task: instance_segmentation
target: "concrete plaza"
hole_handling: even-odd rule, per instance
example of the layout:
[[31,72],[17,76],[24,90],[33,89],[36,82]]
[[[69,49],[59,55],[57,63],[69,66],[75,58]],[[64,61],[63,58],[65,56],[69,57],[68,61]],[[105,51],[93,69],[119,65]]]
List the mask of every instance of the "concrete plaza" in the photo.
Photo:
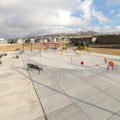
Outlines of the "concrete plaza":
[[[30,51],[26,51],[22,54],[17,51],[15,52],[8,52],[8,55],[2,58],[2,63],[0,66],[0,120],[120,120],[120,56],[113,56],[93,53],[81,52],[77,56],[75,51],[69,50],[61,52],[60,50],[54,51],[56,50],[46,50],[41,52],[36,50],[31,52]],[[33,63],[38,65],[42,65],[44,70],[39,74],[38,70],[27,71],[27,63]],[[114,70],[109,69],[109,71],[106,70],[107,66],[104,61],[104,57],[114,62],[115,66]],[[19,59],[16,59],[15,55],[19,55]],[[83,65],[80,64],[81,61],[85,61]]]

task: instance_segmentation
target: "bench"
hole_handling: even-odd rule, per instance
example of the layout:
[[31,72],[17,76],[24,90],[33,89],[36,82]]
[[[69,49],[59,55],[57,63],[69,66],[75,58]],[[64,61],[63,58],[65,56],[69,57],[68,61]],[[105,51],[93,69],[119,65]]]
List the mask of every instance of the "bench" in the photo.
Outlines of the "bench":
[[31,63],[27,63],[28,68],[28,72],[30,68],[31,70],[34,69],[38,70],[40,75],[40,71],[44,72],[43,71],[43,66],[39,66]]
[[0,58],[4,57],[2,56],[7,56],[7,53],[2,53],[1,55],[0,53]]
[[0,58],[2,58],[4,55],[5,54],[0,54]]

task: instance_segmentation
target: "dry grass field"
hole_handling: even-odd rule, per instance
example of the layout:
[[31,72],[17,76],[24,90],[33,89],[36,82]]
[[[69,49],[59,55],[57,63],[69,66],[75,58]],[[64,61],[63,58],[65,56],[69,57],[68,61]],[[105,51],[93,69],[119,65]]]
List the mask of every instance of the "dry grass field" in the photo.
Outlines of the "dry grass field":
[[90,48],[87,50],[85,51],[98,53],[104,54],[113,55],[120,56],[120,49],[106,48]]
[[32,50],[38,49],[38,50],[42,48],[43,47],[38,44],[33,44],[32,46],[27,44],[23,46],[24,45],[20,45],[14,44],[12,45],[0,46],[0,52],[6,52],[11,51],[15,51],[22,50],[20,51],[29,50],[31,51]]
[[[38,50],[42,49],[42,45],[36,44],[31,45],[33,46],[27,45],[23,45],[25,46],[19,45],[12,45],[0,46],[0,52],[17,51],[18,50],[30,50],[30,51],[34,50]],[[120,56],[120,49],[108,48],[98,48],[100,47],[92,48],[91,47],[86,50],[83,50],[87,52],[92,52],[105,54],[114,55]]]

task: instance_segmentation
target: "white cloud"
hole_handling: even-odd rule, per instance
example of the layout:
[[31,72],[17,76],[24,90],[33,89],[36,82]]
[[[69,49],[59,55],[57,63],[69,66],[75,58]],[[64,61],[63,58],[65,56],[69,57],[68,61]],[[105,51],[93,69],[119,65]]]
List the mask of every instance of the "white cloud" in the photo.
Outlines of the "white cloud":
[[106,1],[107,5],[112,6],[116,6],[120,5],[120,0],[108,0]]
[[120,18],[120,13],[115,16],[119,18]]
[[112,14],[116,12],[117,11],[114,9],[109,12]]
[[96,10],[94,6],[93,7],[94,0],[84,0],[84,2],[81,2],[80,9],[82,11],[84,20],[86,21],[90,21],[89,22],[93,19],[93,16],[95,18],[101,23],[109,21],[107,17],[101,12]]
[[104,14],[98,11],[96,13],[94,10],[93,15],[94,16],[98,19],[100,23],[107,22],[110,20],[104,15],[102,15]]
[[116,26],[116,29],[119,30],[120,30],[120,26]]
[[19,1],[21,0],[0,0],[0,6],[5,7],[13,7],[21,2]]
[[79,9],[82,11],[83,15],[83,19],[85,19],[89,21],[91,19],[92,15],[92,8],[93,0],[84,0],[83,2],[81,1]]
[[[76,27],[78,28],[88,26],[94,17],[95,18],[100,22],[105,22],[108,20],[102,12],[96,10],[93,4],[94,2],[94,0],[73,0],[75,1],[67,0],[21,0],[0,0],[0,27],[2,27],[4,32],[7,32],[13,34],[26,34],[30,32],[39,31],[40,29],[44,29],[44,28],[52,30],[57,29],[58,29],[59,32],[59,28],[65,29],[68,30],[68,28],[73,27],[73,28]],[[79,12],[79,16],[75,16],[72,14],[77,12],[76,11]]]
[[92,28],[89,29],[94,29],[94,31],[101,33],[113,33],[120,32],[120,26],[117,26],[113,27],[109,25],[105,25],[104,27],[96,26]]

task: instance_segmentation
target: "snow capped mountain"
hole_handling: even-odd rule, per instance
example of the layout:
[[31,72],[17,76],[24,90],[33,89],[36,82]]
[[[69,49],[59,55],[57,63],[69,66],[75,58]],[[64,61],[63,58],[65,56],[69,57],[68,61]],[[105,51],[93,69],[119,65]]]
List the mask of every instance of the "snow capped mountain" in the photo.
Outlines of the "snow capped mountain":
[[8,39],[13,38],[12,36],[5,34],[1,32],[0,33],[0,38]]
[[72,32],[74,33],[70,32],[54,32],[56,31],[52,32],[54,31],[50,32],[52,31],[42,30],[43,31],[38,31],[30,34],[25,37],[31,37],[44,36],[57,36],[61,35],[68,36],[92,36],[93,35],[98,33],[94,31],[86,31]]

